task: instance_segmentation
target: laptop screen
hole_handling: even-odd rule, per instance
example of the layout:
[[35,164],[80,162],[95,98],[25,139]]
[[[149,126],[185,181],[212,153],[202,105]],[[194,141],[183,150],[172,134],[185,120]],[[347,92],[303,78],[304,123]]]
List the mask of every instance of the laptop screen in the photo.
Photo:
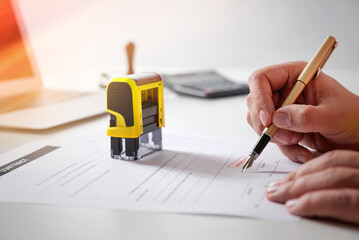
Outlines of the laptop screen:
[[15,80],[21,78],[25,78],[29,77],[34,76],[34,73],[26,49],[16,17],[15,10],[12,4],[11,0],[0,0],[0,82],[6,80]]

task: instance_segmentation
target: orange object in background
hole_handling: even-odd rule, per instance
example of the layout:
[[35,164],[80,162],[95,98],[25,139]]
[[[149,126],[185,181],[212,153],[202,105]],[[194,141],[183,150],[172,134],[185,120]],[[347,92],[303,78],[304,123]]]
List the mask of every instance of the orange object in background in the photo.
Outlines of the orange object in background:
[[25,44],[24,44],[19,27],[17,24],[16,18],[13,7],[11,0],[0,0],[0,32],[5,33],[0,36],[0,81],[31,76],[34,75],[31,66],[30,61],[27,56]]

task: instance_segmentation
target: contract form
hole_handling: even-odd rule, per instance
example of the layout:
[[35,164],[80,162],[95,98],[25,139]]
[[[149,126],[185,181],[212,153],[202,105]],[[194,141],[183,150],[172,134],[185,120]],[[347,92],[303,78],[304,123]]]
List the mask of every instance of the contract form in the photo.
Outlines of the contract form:
[[269,183],[282,178],[288,173],[296,170],[300,164],[292,162],[283,156],[275,145],[270,144],[249,170],[242,174],[242,166],[255,139],[244,139],[236,137],[190,133],[165,129],[163,137],[163,150],[137,161],[114,160],[110,157],[109,146],[109,139],[104,133],[94,133],[77,140],[62,142],[39,142],[28,144],[0,156],[0,201],[9,202],[50,204],[71,206],[134,210],[237,216],[285,221],[300,219],[286,212],[284,205],[270,202],[265,198],[265,192]]

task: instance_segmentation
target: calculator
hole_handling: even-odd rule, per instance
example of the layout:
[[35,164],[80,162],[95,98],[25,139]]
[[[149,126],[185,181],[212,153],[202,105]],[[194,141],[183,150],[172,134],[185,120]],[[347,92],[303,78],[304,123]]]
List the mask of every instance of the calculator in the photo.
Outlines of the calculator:
[[215,98],[249,93],[249,86],[245,83],[240,83],[230,80],[214,71],[206,71],[204,72],[184,73],[180,74],[168,75],[161,75],[163,80],[164,86],[178,93],[197,97],[208,98]]

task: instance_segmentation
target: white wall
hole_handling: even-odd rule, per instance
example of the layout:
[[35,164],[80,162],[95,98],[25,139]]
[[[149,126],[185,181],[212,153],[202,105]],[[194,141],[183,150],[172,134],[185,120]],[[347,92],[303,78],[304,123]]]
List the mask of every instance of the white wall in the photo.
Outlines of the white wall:
[[292,60],[309,60],[327,35],[336,36],[339,46],[327,66],[328,68],[349,69],[359,69],[359,1],[351,0],[303,0],[299,1],[291,0],[178,0],[174,1],[166,0],[108,0],[100,1],[62,0],[57,2],[46,0],[18,0],[22,10],[40,68],[41,72],[45,74],[104,66],[125,65],[124,44],[131,39],[137,44],[136,65],[172,67],[184,67],[188,66],[252,68]]

